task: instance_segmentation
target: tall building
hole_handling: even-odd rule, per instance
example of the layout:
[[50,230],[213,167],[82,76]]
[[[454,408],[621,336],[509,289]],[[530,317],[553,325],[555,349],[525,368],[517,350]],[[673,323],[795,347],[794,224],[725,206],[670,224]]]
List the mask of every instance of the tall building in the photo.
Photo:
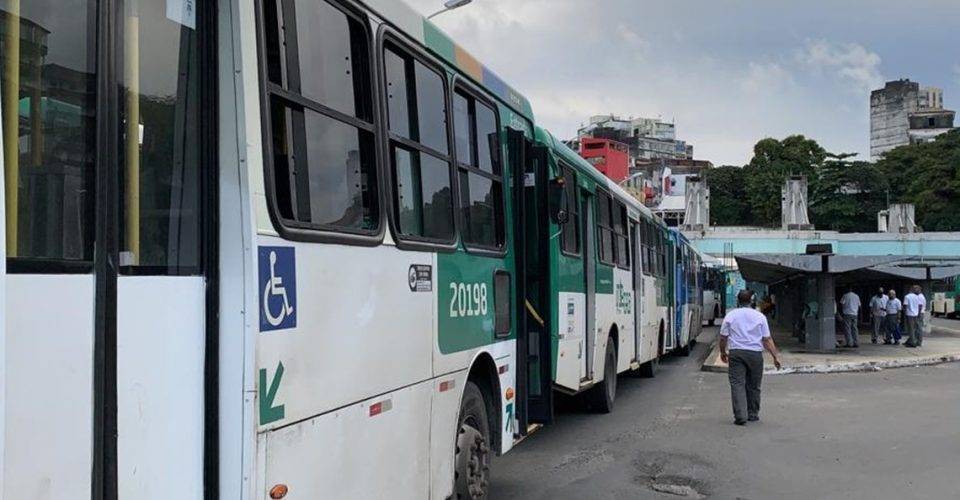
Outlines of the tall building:
[[630,155],[633,160],[678,159],[693,159],[693,147],[684,141],[676,139],[676,127],[674,123],[665,122],[660,119],[650,118],[624,118],[612,115],[597,115],[590,117],[589,123],[579,129],[577,140],[567,142],[574,145],[582,138],[588,137],[613,140],[627,145],[630,151]]
[[931,141],[937,136],[950,130],[954,127],[955,112],[943,109],[943,90],[935,87],[921,87],[919,83],[904,79],[887,82],[883,89],[874,90],[871,94],[870,119],[871,124],[870,151],[872,160],[878,160],[884,153],[901,146]]

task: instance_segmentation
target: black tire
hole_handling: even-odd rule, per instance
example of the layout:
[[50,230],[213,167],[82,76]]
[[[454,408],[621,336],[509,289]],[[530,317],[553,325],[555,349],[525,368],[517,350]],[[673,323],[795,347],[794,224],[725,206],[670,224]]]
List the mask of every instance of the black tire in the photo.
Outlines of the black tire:
[[663,354],[664,336],[664,326],[661,324],[658,336],[658,342],[657,353],[655,358],[640,366],[640,376],[644,378],[654,378],[659,370],[660,358]]
[[647,362],[642,365],[639,370],[639,375],[644,378],[654,378],[659,368],[659,357]]
[[594,386],[590,391],[589,396],[589,405],[595,412],[606,414],[611,412],[613,408],[616,396],[617,380],[617,363],[616,352],[611,338],[607,343],[605,356],[604,373],[604,377],[602,381]]
[[487,498],[490,479],[490,462],[492,457],[490,428],[486,401],[482,392],[474,382],[468,381],[465,386],[460,410],[455,448],[455,485],[454,498],[461,500],[482,500]]

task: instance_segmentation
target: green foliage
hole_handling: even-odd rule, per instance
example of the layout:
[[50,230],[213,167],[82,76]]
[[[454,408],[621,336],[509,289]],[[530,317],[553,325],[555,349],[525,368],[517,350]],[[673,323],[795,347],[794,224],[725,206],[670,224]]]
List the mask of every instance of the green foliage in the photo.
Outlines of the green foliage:
[[752,223],[752,216],[751,207],[747,199],[747,191],[743,179],[743,168],[734,166],[723,166],[704,171],[707,184],[711,190],[710,210],[711,224],[735,226],[740,225],[748,225]]
[[818,228],[847,232],[871,232],[876,230],[876,213],[886,207],[886,180],[877,167],[870,163],[861,161],[848,161],[850,154],[831,158],[817,170],[815,181],[811,187],[809,194],[811,222]]
[[742,168],[726,166],[707,172],[706,177],[711,190],[711,223],[718,225],[747,225],[775,227],[780,225],[781,190],[787,175],[804,175],[808,178],[811,222],[818,228],[850,232],[868,232],[876,230],[876,213],[887,207],[888,201],[916,204],[918,223],[925,231],[960,230],[960,131],[953,131],[928,144],[905,146],[892,151],[876,164],[854,160],[851,154],[830,154],[814,141],[798,134],[782,140],[768,138],[757,142],[751,162]]
[[877,167],[890,183],[891,202],[913,203],[916,207],[917,223],[924,231],[960,231],[960,130],[955,130],[937,138],[934,142],[901,147],[889,152],[877,163]]

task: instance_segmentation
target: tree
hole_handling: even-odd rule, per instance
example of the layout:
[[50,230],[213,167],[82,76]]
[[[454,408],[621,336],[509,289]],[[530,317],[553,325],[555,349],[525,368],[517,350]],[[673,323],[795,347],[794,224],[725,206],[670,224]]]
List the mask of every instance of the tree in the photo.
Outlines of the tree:
[[876,230],[876,213],[886,207],[887,181],[877,167],[870,163],[862,161],[850,161],[856,154],[842,154],[840,155],[828,155],[828,159],[817,171],[809,193],[810,211],[811,222],[818,228],[846,232],[870,232]]
[[788,175],[805,175],[808,180],[810,221],[818,228],[849,232],[874,232],[877,212],[886,208],[889,202],[911,203],[916,206],[917,224],[925,231],[960,231],[960,130],[954,130],[937,138],[934,142],[900,147],[889,152],[876,164],[855,160],[853,154],[830,154],[811,139],[797,135],[781,140],[766,138],[756,144],[751,162],[742,168],[722,167],[706,173],[711,190],[712,223],[718,225],[746,225],[775,227],[780,225],[781,189]]
[[953,231],[960,230],[960,129],[939,136],[934,142],[900,147],[889,152],[877,163],[877,167],[890,183],[890,193],[892,201],[915,204],[918,225],[927,231]]
[[761,226],[778,226],[781,221],[781,192],[785,179],[790,175],[803,175],[812,181],[818,169],[829,155],[817,142],[800,135],[794,135],[781,140],[767,138],[760,141],[754,146],[754,156],[751,161],[744,169],[747,196],[753,217],[753,224]]
[[748,225],[752,223],[752,216],[749,203],[747,202],[744,168],[735,166],[722,166],[714,169],[705,170],[705,177],[707,184],[710,188],[710,199],[711,224],[731,226]]

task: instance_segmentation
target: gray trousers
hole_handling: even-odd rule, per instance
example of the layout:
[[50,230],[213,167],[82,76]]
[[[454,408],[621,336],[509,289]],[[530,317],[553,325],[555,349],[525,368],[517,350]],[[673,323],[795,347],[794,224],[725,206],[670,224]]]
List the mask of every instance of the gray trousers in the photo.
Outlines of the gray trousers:
[[728,375],[731,388],[732,409],[736,420],[745,420],[749,417],[759,417],[761,385],[764,364],[762,352],[736,349],[729,351]]
[[905,319],[907,333],[909,337],[909,342],[914,345],[919,346],[922,344],[922,335],[923,337],[922,328],[920,322],[920,316],[906,316]]
[[871,338],[872,342],[876,343],[880,338],[885,338],[885,316],[872,315],[872,327]]
[[858,327],[858,315],[843,314],[843,318],[845,327],[845,340],[847,346],[857,346],[859,342],[858,338],[859,334]]
[[898,341],[895,336],[896,331],[898,323],[898,314],[888,314],[885,318],[886,335],[885,338],[888,342]]

